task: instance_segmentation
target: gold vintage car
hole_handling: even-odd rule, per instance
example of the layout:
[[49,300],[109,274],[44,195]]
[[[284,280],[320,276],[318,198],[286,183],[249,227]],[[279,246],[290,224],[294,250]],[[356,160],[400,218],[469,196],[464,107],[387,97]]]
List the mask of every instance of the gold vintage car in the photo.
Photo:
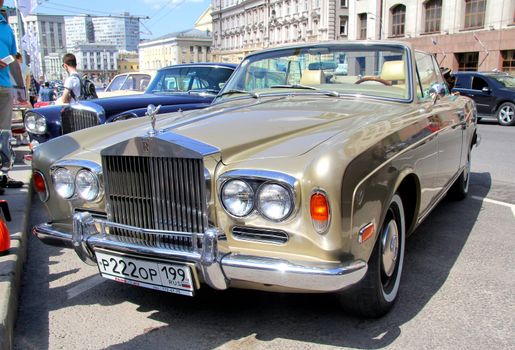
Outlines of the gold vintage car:
[[115,76],[103,91],[98,91],[97,94],[98,98],[132,95],[139,94],[143,94],[150,82],[151,78],[152,77],[148,74],[132,72],[130,73],[123,73]]
[[[274,291],[339,293],[347,309],[370,318],[388,312],[398,294],[405,252],[405,239],[449,191],[457,199],[467,196],[470,171],[470,152],[476,141],[476,109],[471,99],[450,94],[444,83],[433,55],[414,50],[407,43],[383,42],[333,42],[278,48],[255,53],[245,58],[211,106],[202,110],[156,116],[151,106],[148,117],[125,121],[68,134],[43,144],[34,151],[33,166],[35,187],[49,211],[51,221],[34,226],[33,233],[45,243],[72,246],[84,262],[98,265],[101,275],[120,282],[191,296],[203,285],[222,290],[231,287]],[[341,61],[347,62],[344,70],[337,67]]]

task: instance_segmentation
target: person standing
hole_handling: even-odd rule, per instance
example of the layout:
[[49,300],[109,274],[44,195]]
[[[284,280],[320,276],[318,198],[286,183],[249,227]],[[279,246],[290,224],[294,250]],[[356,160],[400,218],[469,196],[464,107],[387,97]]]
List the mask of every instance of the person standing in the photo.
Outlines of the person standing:
[[27,65],[24,64],[22,56],[18,51],[15,56],[16,60],[19,64],[22,76],[23,82],[23,86],[18,86],[14,78],[11,73],[11,78],[13,93],[16,99],[17,99],[19,95],[25,95],[24,100],[27,100],[28,94],[28,90],[30,87],[30,71]]
[[66,53],[63,58],[63,67],[68,74],[68,78],[64,81],[64,91],[62,97],[62,101],[65,103],[77,102],[78,99],[81,93],[81,79],[79,74],[76,69],[77,65],[76,58],[72,53]]
[[[8,177],[7,172],[11,167],[13,160],[13,156],[10,144],[13,100],[12,93],[12,85],[9,73],[10,71],[13,78],[18,86],[23,86],[23,80],[19,64],[15,59],[12,63],[8,64],[1,59],[10,56],[14,57],[17,52],[15,38],[12,30],[3,16],[0,16],[0,145],[1,167],[0,171],[4,174],[0,178],[0,187],[10,187],[18,188],[23,186],[23,182],[14,180]],[[0,0],[0,7],[3,6],[4,0]],[[20,96],[21,100],[24,97]],[[0,193],[3,193],[3,188]]]
[[40,88],[39,97],[38,101],[41,102],[50,102],[55,100],[54,90],[51,88],[49,82],[45,82],[43,86],[43,87]]

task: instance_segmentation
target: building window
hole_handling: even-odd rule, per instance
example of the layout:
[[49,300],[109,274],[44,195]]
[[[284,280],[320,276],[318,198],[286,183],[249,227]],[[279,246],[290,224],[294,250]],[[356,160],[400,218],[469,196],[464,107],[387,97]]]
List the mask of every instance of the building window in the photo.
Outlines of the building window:
[[347,8],[348,6],[348,0],[340,0],[340,7],[343,8]]
[[515,50],[507,50],[505,51],[501,51],[502,61],[502,70],[510,73],[515,74]]
[[363,39],[367,39],[367,14],[365,13],[360,13],[362,14],[358,14],[358,39],[365,40]]
[[464,24],[465,29],[480,28],[484,26],[485,15],[486,9],[486,0],[465,0],[465,26]]
[[456,56],[459,65],[458,70],[461,71],[477,71],[479,58],[479,52],[466,52],[464,53],[457,53]]
[[347,16],[340,16],[340,36],[347,36],[347,32],[348,18]]
[[391,9],[392,27],[392,31],[391,29],[392,36],[396,37],[399,36],[404,36],[405,32],[405,21],[406,7],[403,5],[397,5]]
[[442,7],[442,0],[429,0],[424,4],[425,10],[425,33],[432,33],[440,31],[441,15]]

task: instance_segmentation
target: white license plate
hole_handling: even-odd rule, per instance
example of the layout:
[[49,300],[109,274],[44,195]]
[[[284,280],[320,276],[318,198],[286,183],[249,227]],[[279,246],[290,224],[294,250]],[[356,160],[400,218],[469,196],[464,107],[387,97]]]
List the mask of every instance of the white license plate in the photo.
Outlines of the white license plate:
[[157,261],[138,259],[123,255],[107,254],[103,252],[95,251],[98,267],[102,276],[106,278],[120,282],[142,287],[164,291],[184,295],[193,296],[194,291],[190,268],[184,265],[170,264]]

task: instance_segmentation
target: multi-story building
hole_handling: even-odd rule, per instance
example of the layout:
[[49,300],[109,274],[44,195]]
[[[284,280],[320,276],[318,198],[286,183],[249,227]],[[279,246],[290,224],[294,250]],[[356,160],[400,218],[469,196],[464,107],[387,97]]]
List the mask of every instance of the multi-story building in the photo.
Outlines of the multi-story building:
[[118,70],[117,63],[118,49],[113,45],[108,44],[86,43],[76,45],[73,49],[73,52],[77,59],[77,69],[83,74],[87,74],[93,81],[107,82],[116,75]]
[[206,62],[211,61],[211,54],[210,50],[212,39],[211,32],[207,31],[201,31],[197,29],[191,29],[165,35],[152,40],[148,40],[139,44],[139,53],[140,71],[149,74],[154,74],[159,69],[166,66],[183,63]]
[[139,55],[136,53],[132,53],[127,52],[125,53],[119,53],[117,59],[118,74],[122,73],[133,72],[139,72]]
[[83,43],[93,43],[95,40],[93,21],[91,16],[76,16],[74,17],[65,17],[65,27],[66,37],[67,51],[71,51],[71,50],[75,45]]
[[64,80],[65,76],[65,72],[62,67],[64,52],[53,52],[44,57],[45,71],[45,77],[47,81],[56,80]]
[[[64,17],[59,15],[54,15],[36,14],[27,16],[26,21],[25,32],[30,30],[34,33],[39,49],[39,55],[38,59],[41,64],[42,73],[46,75],[46,67],[44,57],[51,53],[62,52],[66,44],[64,25]],[[17,42],[20,42],[20,32],[18,22],[18,18],[14,16],[9,17],[9,22],[12,27],[16,37]]]
[[348,37],[349,13],[348,0],[212,0],[213,32],[213,60],[236,62],[241,61],[246,54],[259,49],[296,43],[335,40]]
[[239,62],[247,53],[264,48],[296,43],[332,40],[378,40],[387,39],[404,40],[412,42],[415,48],[435,53],[439,62],[444,66],[457,70],[487,70],[496,69],[515,72],[515,0],[212,0],[213,34],[213,60]]
[[426,1],[400,0],[384,0],[382,9],[377,9],[383,12],[382,37],[405,40],[413,43],[416,48],[435,53],[441,66],[449,67],[455,70],[489,70],[496,69],[515,73],[515,1],[491,0],[430,0]]
[[140,38],[139,18],[130,16],[130,13],[124,13],[124,15],[119,17],[114,16],[112,17],[92,17],[92,22],[94,30],[94,41],[108,44],[115,45],[118,50],[123,51],[137,51]]

